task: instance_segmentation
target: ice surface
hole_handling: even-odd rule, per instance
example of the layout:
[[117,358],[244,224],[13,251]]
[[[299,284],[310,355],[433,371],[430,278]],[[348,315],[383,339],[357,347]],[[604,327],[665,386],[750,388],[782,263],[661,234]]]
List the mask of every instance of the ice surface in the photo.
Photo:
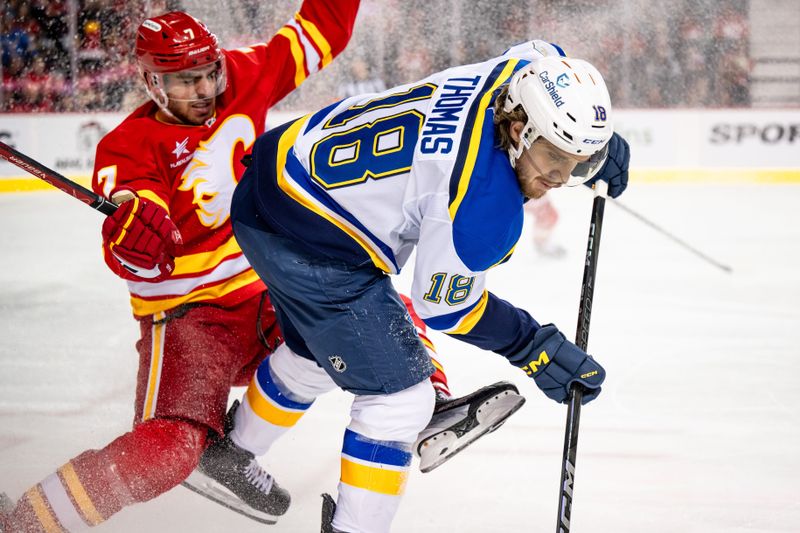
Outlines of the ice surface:
[[[725,533],[797,532],[800,522],[800,388],[798,381],[800,333],[800,186],[632,185],[623,200],[629,205],[735,270],[728,275],[699,260],[611,205],[607,206],[589,347],[609,371],[604,393],[582,413],[573,513],[573,532]],[[129,313],[125,286],[106,270],[99,255],[100,215],[61,193],[0,195],[0,489],[14,497],[88,447],[101,447],[128,427],[131,422],[137,328]],[[434,333],[434,339],[456,395],[498,379],[513,380],[529,401],[504,427],[429,475],[413,471],[394,532],[550,532],[554,531],[566,408],[546,399],[529,379],[497,357]],[[152,502],[128,508],[95,530],[119,533],[257,531],[318,532],[320,493],[336,489],[342,427],[347,423],[348,395],[337,391],[320,399],[294,430],[273,448],[263,463],[293,494],[293,508],[277,526],[267,528],[215,505],[179,487]],[[591,200],[589,192],[560,190],[553,195],[562,217],[555,236],[569,251],[564,261],[537,258],[527,230],[513,259],[490,274],[489,285],[495,293],[531,311],[540,321],[557,323],[570,338],[574,334]],[[410,278],[405,272],[398,282],[404,288]]]

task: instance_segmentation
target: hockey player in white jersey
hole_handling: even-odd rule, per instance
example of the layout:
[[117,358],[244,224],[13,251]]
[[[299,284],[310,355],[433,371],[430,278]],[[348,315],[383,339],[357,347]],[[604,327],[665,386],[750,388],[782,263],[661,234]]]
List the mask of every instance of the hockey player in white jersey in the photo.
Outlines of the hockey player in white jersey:
[[[524,202],[563,185],[608,181],[610,196],[618,196],[627,185],[628,145],[613,129],[610,99],[601,74],[587,62],[565,57],[560,47],[531,40],[487,62],[450,69],[382,93],[349,98],[266,133],[255,142],[252,162],[235,192],[231,214],[237,240],[252,265],[269,287],[286,342],[263,365],[267,419],[245,404],[236,411],[232,440],[245,447],[265,452],[321,394],[337,386],[355,394],[342,448],[341,474],[336,505],[327,499],[322,531],[388,532],[399,504],[419,433],[428,425],[434,406],[434,391],[428,379],[434,368],[388,275],[399,272],[416,248],[411,298],[418,313],[429,327],[503,356],[530,376],[549,398],[563,403],[573,382],[585,387],[584,403],[598,397],[606,371],[551,324],[542,325],[527,312],[493,295],[486,287],[485,272],[509,259],[522,231]],[[424,434],[422,442],[435,449],[439,444]],[[458,437],[441,433],[443,446]]]

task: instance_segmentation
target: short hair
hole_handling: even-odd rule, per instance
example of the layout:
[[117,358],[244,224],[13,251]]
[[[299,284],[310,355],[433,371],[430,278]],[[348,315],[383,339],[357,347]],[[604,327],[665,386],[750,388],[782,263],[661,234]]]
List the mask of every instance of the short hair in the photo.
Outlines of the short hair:
[[516,145],[511,135],[510,128],[512,122],[518,121],[526,124],[528,120],[528,116],[521,105],[519,105],[509,112],[504,110],[505,103],[508,96],[509,86],[510,85],[506,84],[496,98],[494,106],[494,120],[495,130],[498,141],[499,148],[506,150]]

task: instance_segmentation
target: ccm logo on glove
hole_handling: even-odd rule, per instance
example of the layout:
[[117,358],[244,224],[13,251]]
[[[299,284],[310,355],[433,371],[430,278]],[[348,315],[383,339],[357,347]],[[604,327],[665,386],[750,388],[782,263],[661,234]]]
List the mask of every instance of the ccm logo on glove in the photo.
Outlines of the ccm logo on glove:
[[520,368],[525,371],[528,376],[532,376],[535,372],[536,373],[540,366],[544,366],[550,362],[550,359],[546,352],[542,351],[539,355],[538,359],[530,361],[527,365],[524,365]]
[[530,376],[547,397],[564,404],[568,399],[571,386],[576,382],[584,388],[582,403],[586,403],[597,397],[601,391],[601,386],[605,378],[605,370],[593,358],[567,339],[553,324],[547,324],[538,329],[529,344],[517,353],[510,356],[508,361],[518,366]]

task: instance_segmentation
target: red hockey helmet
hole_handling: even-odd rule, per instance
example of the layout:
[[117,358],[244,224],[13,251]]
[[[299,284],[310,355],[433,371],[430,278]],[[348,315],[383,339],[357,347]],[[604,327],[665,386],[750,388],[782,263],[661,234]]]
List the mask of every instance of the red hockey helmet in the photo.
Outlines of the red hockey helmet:
[[226,87],[225,59],[219,47],[218,38],[202,23],[187,13],[175,11],[147,19],[138,28],[136,43],[136,53],[139,66],[146,83],[148,93],[155,102],[165,110],[170,99],[184,99],[170,94],[165,82],[167,75],[183,71],[197,69],[213,63],[217,66],[216,76],[217,88],[215,96],[223,92]]

